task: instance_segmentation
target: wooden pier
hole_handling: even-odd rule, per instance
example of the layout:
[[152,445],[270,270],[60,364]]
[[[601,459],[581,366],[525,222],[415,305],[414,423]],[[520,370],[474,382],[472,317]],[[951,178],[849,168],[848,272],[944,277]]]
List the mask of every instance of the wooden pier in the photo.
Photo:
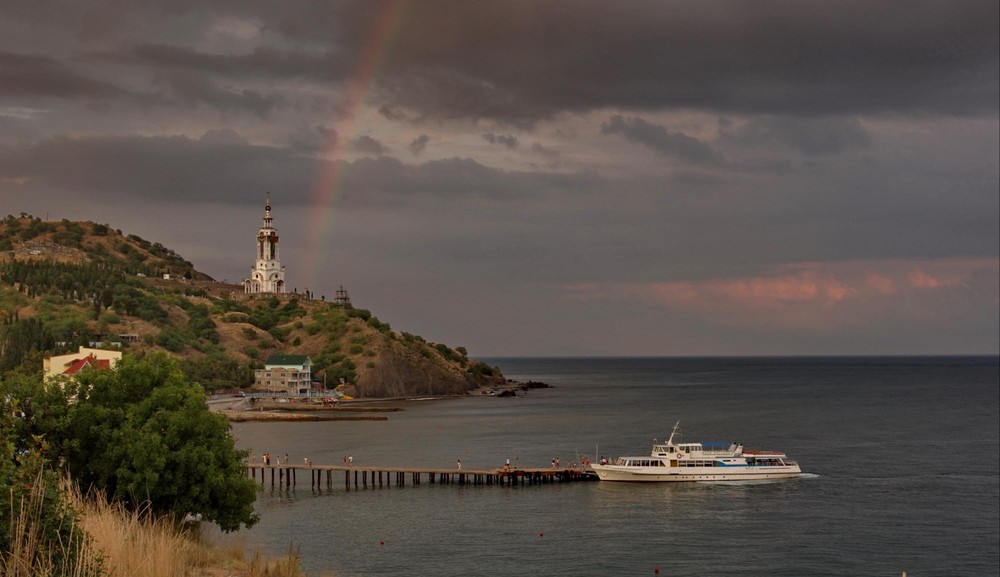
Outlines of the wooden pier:
[[411,485],[420,485],[425,481],[431,484],[446,484],[507,487],[597,480],[588,468],[576,467],[552,468],[472,469],[400,468],[368,466],[340,465],[281,464],[265,465],[257,463],[246,465],[248,473],[255,481],[259,478],[261,485],[266,486],[269,477],[271,488],[296,488],[299,471],[310,476],[309,484],[313,489],[332,488],[342,482],[347,489],[405,486],[409,477]]

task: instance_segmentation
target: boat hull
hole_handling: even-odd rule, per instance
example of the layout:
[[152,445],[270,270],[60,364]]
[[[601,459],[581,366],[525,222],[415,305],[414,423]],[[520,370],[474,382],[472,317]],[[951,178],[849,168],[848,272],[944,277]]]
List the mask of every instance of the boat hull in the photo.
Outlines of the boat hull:
[[702,471],[681,471],[679,467],[664,471],[662,467],[657,470],[642,470],[642,468],[628,468],[610,465],[592,465],[593,471],[601,481],[622,482],[688,482],[711,481],[750,481],[795,478],[801,476],[801,470],[796,466],[760,467],[748,467],[744,470],[720,472],[715,466]]

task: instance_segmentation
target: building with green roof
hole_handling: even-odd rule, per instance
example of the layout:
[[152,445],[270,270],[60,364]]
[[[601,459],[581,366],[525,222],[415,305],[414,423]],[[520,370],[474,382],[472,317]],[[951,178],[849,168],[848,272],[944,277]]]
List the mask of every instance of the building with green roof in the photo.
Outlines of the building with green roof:
[[255,370],[255,389],[276,394],[287,394],[291,395],[308,394],[312,388],[311,370],[312,364],[310,357],[306,355],[286,355],[276,354],[268,357],[264,369]]

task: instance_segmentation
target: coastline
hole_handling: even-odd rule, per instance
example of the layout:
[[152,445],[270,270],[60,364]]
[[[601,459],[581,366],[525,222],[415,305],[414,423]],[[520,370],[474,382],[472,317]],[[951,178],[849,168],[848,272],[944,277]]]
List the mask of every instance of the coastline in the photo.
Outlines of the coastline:
[[369,398],[342,400],[333,405],[316,402],[312,399],[285,398],[279,399],[263,399],[252,401],[252,407],[245,397],[209,398],[209,409],[224,415],[231,422],[246,422],[250,421],[269,422],[359,421],[387,421],[388,416],[371,414],[406,411],[405,405],[416,402],[441,401],[464,398],[482,397],[487,398],[516,397],[518,390],[525,392],[534,389],[552,387],[547,384],[534,381],[508,381],[503,384],[486,389],[482,388],[463,395],[416,395],[399,397]]
[[246,411],[218,410],[231,422],[246,422],[250,421],[271,422],[293,422],[340,421],[388,421],[388,416],[354,416],[307,414],[283,412]]

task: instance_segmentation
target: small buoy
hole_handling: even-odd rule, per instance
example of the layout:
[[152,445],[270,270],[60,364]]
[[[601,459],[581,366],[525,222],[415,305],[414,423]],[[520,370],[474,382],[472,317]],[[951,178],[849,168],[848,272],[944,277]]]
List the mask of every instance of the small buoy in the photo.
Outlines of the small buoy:
[[657,575],[660,573],[660,569],[657,567],[658,568],[654,568],[654,574],[658,574]]
[[539,535],[540,538],[543,538],[544,536],[544,532],[540,532]]
[[384,546],[384,540],[380,540],[380,546]]

